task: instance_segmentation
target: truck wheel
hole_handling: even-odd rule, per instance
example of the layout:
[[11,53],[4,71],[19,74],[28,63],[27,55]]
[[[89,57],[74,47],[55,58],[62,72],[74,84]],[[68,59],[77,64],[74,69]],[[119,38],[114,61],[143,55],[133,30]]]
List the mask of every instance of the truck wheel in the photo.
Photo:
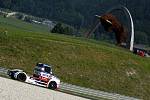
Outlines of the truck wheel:
[[24,82],[25,82],[25,81],[27,78],[25,74],[23,73],[19,73],[17,76],[17,80]]
[[6,73],[9,75],[11,79],[15,79],[14,74],[13,72],[9,71]]
[[57,83],[53,81],[49,83],[48,88],[54,90],[57,88]]
[[14,74],[15,73],[11,73],[10,77],[12,78],[10,79],[15,79]]

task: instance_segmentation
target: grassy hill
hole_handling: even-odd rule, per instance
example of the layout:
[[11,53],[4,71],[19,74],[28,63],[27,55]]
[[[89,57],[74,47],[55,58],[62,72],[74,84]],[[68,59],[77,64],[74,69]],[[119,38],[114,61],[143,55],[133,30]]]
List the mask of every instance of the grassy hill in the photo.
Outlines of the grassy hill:
[[143,58],[133,54],[127,50],[122,48],[117,47],[113,45],[102,42],[95,41],[82,38],[77,38],[68,36],[49,33],[47,27],[40,25],[31,24],[20,21],[16,19],[4,18],[0,16],[0,66],[5,66],[9,68],[18,68],[22,69],[31,74],[35,64],[39,62],[45,63],[53,65],[54,72],[62,81],[82,86],[109,92],[113,92],[145,99],[150,99],[150,58]]

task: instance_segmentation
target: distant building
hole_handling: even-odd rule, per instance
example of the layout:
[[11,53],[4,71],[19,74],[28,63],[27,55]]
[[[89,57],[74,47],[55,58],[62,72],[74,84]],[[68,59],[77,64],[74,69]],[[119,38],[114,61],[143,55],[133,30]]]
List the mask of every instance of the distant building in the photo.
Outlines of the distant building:
[[14,16],[18,13],[16,12],[10,12],[12,13],[8,13],[6,17]]
[[43,23],[36,20],[32,20],[32,22],[38,24],[40,24]]
[[1,10],[0,11],[0,15],[4,16],[5,17],[6,17],[8,13]]
[[52,21],[48,20],[44,20],[42,23],[44,25],[46,25],[51,29],[49,30],[53,29],[56,24]]

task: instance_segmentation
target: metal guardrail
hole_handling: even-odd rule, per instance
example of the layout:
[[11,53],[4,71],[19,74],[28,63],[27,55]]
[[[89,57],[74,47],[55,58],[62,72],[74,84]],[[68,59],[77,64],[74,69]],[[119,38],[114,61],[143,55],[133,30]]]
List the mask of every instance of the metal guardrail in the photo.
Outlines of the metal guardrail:
[[63,83],[63,81],[60,86],[60,89],[63,90],[68,91],[72,93],[79,93],[81,95],[87,96],[89,98],[94,99],[98,99],[99,98],[100,99],[101,98],[113,100],[140,100],[136,98],[135,98],[122,95],[114,93],[110,93],[101,91],[88,88],[80,87],[81,86],[72,85],[67,83]]
[[2,67],[0,67],[0,75],[4,75],[7,76],[7,73],[9,69]]
[[[118,100],[141,100],[136,98],[131,97],[118,94],[114,93],[110,93],[101,91],[88,88],[78,86],[62,82],[61,82],[59,91],[70,93],[76,95],[77,95],[91,99],[98,100],[103,99]],[[0,75],[3,75],[7,76],[7,72],[9,69],[2,67],[0,67]]]

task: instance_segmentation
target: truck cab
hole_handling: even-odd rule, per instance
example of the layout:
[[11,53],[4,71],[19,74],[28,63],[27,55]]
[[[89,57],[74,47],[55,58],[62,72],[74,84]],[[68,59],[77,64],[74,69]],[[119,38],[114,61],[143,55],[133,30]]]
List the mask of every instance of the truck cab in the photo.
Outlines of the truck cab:
[[33,71],[33,75],[32,76],[28,76],[23,70],[17,69],[10,70],[6,73],[10,76],[10,78],[18,80],[24,82],[40,86],[46,87],[54,90],[59,88],[60,84],[60,79],[53,75],[52,70],[52,66],[45,64],[41,63],[37,63]]
[[37,80],[43,81],[44,82],[48,82],[50,78],[50,77],[52,74],[52,66],[45,64],[41,63],[37,63],[34,69],[33,73],[33,77]]

